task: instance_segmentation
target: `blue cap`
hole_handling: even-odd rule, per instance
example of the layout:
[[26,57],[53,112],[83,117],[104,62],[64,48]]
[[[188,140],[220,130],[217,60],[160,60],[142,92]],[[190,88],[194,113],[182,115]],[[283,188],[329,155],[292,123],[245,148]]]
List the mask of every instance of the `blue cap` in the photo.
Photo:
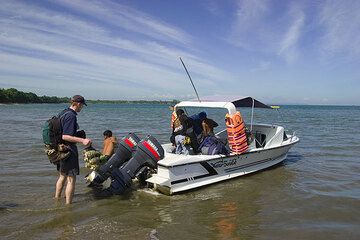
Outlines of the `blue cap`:
[[204,120],[207,116],[206,112],[200,112],[198,115],[200,120]]
[[83,103],[86,107],[87,105],[87,103],[86,105],[85,100],[83,96],[79,95],[74,95],[71,100],[73,102]]

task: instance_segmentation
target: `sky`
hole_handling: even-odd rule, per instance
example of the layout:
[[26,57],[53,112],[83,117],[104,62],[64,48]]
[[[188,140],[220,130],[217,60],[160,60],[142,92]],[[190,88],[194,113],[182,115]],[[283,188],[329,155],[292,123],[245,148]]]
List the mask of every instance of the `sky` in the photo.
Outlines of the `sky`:
[[360,1],[342,0],[335,1],[305,0],[298,1],[284,0],[125,0],[64,0],[34,1],[0,0],[0,88],[16,88],[22,91],[51,96],[68,97],[79,93],[87,99],[128,100],[186,100],[196,98],[195,93],[179,58],[184,61],[200,96],[221,95],[251,96],[268,104],[293,104],[360,105]]

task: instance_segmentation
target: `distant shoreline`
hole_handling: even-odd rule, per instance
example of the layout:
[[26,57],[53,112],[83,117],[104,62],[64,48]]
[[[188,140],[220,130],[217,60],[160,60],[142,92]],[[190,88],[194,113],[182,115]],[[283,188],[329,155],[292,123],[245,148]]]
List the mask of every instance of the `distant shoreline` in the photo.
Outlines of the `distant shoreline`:
[[[70,97],[43,96],[39,96],[31,92],[23,92],[13,88],[6,89],[0,88],[0,105],[21,104],[59,104],[64,103],[68,104],[70,101]],[[181,101],[177,100],[117,100],[91,100],[87,99],[86,102],[93,104],[154,104],[175,105]],[[332,106],[339,107],[343,106],[346,107],[360,107],[359,105],[349,104],[299,104],[293,103],[295,104],[274,104],[272,105],[287,106],[321,106],[328,107]]]
[[[0,88],[0,104],[50,104],[69,103],[71,99],[67,97],[45,96],[39,96],[34,93],[30,92],[26,92],[18,91],[17,89],[13,88],[6,89]],[[100,104],[130,104],[128,103],[135,104],[159,104],[174,105],[178,103],[178,100],[170,100],[172,101],[166,100],[86,100],[87,103]]]
[[167,101],[169,100],[86,100],[87,103],[98,104],[155,104],[174,105],[180,102],[177,100]]
[[66,97],[58,98],[60,97],[52,96],[39,96],[34,93],[30,92],[26,92],[18,91],[17,89],[13,88],[6,89],[0,88],[0,103],[5,104],[14,104],[19,103],[17,104],[28,103],[62,103],[69,102],[70,98]]
[[[178,102],[175,103],[171,101],[125,101],[121,100],[117,101],[111,101],[103,100],[97,101],[91,100],[87,100],[86,102],[92,105],[92,104],[96,105],[117,104],[149,104],[147,105],[156,104],[170,106],[175,106]],[[337,108],[341,107],[350,108],[355,108],[360,110],[360,106],[358,105],[339,105],[329,104],[325,105],[313,104],[277,104],[275,105],[280,106],[280,109],[290,107],[308,107],[312,108],[316,107],[325,108],[331,108],[329,107]],[[69,104],[68,102],[46,103],[4,103],[0,102],[0,106],[9,105],[7,106],[14,105],[18,105],[37,104]]]
[[[179,102],[169,101],[158,101],[136,100],[132,101],[120,100],[111,101],[105,100],[86,100],[86,103],[89,104],[89,103],[92,104],[154,104],[171,105],[175,105]],[[10,105],[29,104],[68,104],[69,102],[70,101],[66,101],[62,102],[0,102],[0,105]]]
[[[102,101],[98,101],[86,100],[86,103],[89,104],[89,103],[92,104],[152,104],[171,105],[176,105],[178,102],[175,103],[171,101],[108,101],[106,100]],[[17,102],[8,103],[0,102],[0,105],[11,105],[30,104],[67,104],[70,102],[40,102],[42,103],[34,102],[23,102],[15,103]]]

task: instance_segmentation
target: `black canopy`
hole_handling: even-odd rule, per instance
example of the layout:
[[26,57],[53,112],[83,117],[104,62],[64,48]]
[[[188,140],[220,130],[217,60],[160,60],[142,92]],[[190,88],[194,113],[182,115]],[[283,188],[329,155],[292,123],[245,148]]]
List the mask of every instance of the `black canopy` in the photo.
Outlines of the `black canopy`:
[[235,106],[236,107],[250,107],[250,108],[254,105],[255,108],[271,108],[271,107],[251,97],[228,96],[224,96],[217,95],[213,96],[201,97],[200,100],[206,102],[204,101],[215,102],[232,102]]

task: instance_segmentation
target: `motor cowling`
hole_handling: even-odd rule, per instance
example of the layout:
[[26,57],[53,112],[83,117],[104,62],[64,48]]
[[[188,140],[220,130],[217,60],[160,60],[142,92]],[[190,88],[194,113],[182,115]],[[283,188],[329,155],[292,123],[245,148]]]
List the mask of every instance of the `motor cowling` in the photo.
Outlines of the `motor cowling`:
[[138,172],[146,166],[152,169],[156,169],[158,161],[164,158],[164,150],[161,145],[153,136],[149,135],[143,140],[138,144],[136,151],[131,159],[123,165],[120,169],[116,169],[112,171],[111,176],[112,181],[110,187],[104,190],[111,194],[120,194],[124,192],[128,188],[131,186],[132,180],[136,176]]
[[94,171],[88,175],[87,179],[90,183],[89,186],[98,185],[102,184],[105,180],[109,178],[114,170],[117,169],[132,157],[132,155],[141,139],[137,135],[133,133],[129,133],[128,135],[124,137],[121,141],[119,141],[117,149],[115,153],[111,156],[109,160],[96,171]]

